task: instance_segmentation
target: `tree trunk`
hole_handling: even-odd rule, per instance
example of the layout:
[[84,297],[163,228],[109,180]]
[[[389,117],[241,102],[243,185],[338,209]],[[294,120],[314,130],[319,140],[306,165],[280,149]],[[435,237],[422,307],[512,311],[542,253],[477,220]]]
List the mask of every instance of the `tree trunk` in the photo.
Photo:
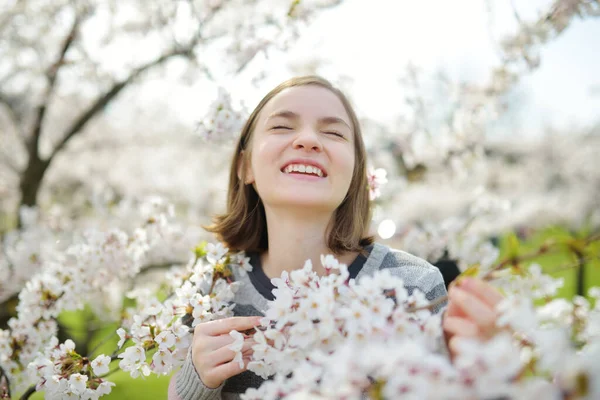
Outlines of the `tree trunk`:
[[[21,175],[20,186],[21,199],[18,207],[25,206],[36,206],[38,193],[40,188],[46,171],[49,165],[47,161],[40,159],[37,154],[30,154],[30,158],[26,168]],[[18,227],[22,227],[22,222],[20,212],[18,215]]]

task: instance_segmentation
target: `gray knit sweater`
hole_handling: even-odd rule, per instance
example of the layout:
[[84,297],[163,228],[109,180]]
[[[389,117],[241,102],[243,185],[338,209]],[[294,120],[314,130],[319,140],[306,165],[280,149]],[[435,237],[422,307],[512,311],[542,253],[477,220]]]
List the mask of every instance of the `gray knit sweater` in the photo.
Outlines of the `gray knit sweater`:
[[[402,278],[409,293],[416,289],[421,290],[430,301],[446,294],[446,290],[442,276],[438,269],[422,259],[402,251],[391,249],[387,246],[375,243],[356,276],[358,282],[362,276],[372,275],[376,270],[389,269],[392,275]],[[187,400],[240,399],[240,394],[250,387],[258,387],[264,380],[250,371],[246,371],[229,379],[219,387],[214,389],[207,388],[200,379],[192,363],[190,351],[182,368],[170,380],[168,400]],[[242,282],[239,289],[236,293],[234,301],[236,305],[233,312],[237,316],[247,316],[264,315],[268,300],[257,288],[248,275],[241,276],[236,273],[235,279]],[[435,308],[433,312],[438,312],[446,305],[442,303]]]

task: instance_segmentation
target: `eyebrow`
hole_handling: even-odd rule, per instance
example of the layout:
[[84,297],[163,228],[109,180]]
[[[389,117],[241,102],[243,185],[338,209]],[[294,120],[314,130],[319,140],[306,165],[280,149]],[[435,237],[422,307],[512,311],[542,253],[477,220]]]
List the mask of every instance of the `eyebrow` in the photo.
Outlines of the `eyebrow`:
[[[274,118],[280,117],[289,119],[296,120],[300,119],[300,117],[297,113],[287,110],[283,110],[285,111],[281,111],[271,114],[267,119],[267,121]],[[329,116],[325,117],[319,118],[319,122],[329,124],[340,123],[347,126],[348,128],[352,130],[350,126],[346,121],[341,118],[333,116]]]

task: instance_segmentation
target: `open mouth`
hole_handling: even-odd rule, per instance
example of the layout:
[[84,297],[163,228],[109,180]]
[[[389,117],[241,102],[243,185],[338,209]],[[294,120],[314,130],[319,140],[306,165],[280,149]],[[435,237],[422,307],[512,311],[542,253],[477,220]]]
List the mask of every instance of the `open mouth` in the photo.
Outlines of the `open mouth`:
[[299,174],[303,175],[314,176],[322,178],[327,176],[326,172],[317,166],[305,164],[296,163],[288,164],[288,165],[281,169],[281,172],[288,174]]

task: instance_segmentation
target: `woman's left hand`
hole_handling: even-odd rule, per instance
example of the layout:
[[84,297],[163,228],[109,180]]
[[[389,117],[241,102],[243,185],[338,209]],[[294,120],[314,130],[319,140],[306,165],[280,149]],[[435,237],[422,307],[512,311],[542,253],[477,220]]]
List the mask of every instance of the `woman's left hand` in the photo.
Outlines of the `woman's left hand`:
[[497,332],[496,321],[498,316],[496,307],[503,298],[500,292],[488,283],[480,279],[474,278],[462,278],[458,283],[450,285],[448,296],[449,300],[442,324],[446,341],[452,357],[457,354],[457,341],[463,338],[473,338],[481,340],[489,339]]

